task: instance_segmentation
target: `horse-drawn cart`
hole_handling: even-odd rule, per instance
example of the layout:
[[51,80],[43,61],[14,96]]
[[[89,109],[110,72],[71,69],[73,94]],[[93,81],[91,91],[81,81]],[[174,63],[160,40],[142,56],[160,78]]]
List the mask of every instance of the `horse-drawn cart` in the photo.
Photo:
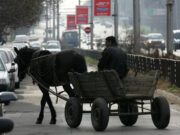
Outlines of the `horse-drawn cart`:
[[[85,73],[79,74],[81,73],[69,73],[70,80],[74,88],[75,92],[78,97],[74,97],[69,99],[66,104],[65,109],[65,118],[67,123],[71,128],[75,128],[79,126],[81,122],[82,118],[82,113],[91,113],[91,119],[94,129],[98,131],[102,131],[106,129],[109,120],[109,116],[119,116],[120,120],[123,124],[127,126],[131,126],[135,124],[138,118],[138,115],[148,115],[148,114],[152,116],[152,120],[155,126],[159,129],[163,129],[167,127],[169,123],[170,117],[170,112],[169,105],[167,101],[164,97],[154,97],[154,93],[156,88],[156,85],[158,80],[159,72],[155,71],[150,72],[146,77],[140,75],[136,76],[137,77],[128,75],[124,80],[120,80],[117,74],[114,70],[109,70],[111,71],[106,71]],[[83,105],[86,103],[90,103],[92,109],[88,111],[83,109]],[[119,106],[116,109],[112,108],[115,103]],[[150,104],[150,108],[148,108],[146,104]]]

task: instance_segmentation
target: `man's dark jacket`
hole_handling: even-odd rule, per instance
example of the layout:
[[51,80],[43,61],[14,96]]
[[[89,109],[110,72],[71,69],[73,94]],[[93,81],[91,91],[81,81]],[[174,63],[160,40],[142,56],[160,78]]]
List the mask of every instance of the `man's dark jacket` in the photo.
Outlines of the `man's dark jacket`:
[[98,65],[98,69],[99,71],[104,70],[108,70],[112,69],[116,70],[119,75],[119,76],[121,79],[125,77],[126,76],[128,72],[127,63],[127,56],[125,52],[120,48],[116,47],[107,47],[102,53],[102,57],[99,61]]

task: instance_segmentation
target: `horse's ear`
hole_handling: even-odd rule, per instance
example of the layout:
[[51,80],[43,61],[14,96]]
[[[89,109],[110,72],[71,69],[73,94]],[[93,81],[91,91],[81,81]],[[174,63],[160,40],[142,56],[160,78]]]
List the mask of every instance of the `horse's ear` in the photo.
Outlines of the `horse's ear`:
[[17,55],[19,52],[19,50],[15,47],[14,46],[14,50],[16,53]]

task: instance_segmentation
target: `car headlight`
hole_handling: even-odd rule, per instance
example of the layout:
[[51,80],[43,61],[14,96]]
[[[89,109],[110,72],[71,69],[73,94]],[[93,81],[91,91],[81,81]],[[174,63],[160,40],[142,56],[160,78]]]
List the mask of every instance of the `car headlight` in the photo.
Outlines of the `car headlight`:
[[163,44],[166,42],[163,40],[160,42]]
[[6,84],[6,80],[4,79],[0,79],[0,84]]

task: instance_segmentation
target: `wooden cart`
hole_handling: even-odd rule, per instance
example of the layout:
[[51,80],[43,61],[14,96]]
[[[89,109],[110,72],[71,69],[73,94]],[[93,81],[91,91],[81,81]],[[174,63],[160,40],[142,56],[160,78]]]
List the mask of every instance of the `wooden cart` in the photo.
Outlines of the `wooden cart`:
[[[152,71],[145,75],[140,75],[134,76],[128,75],[124,80],[120,80],[117,74],[114,70],[105,71],[84,73],[69,73],[70,80],[74,88],[75,94],[79,96],[71,98],[67,101],[65,108],[65,118],[67,123],[71,128],[75,128],[79,126],[81,122],[83,113],[91,113],[91,119],[93,127],[96,131],[102,131],[106,129],[109,120],[109,116],[119,116],[120,120],[123,124],[127,126],[131,126],[135,124],[138,118],[138,115],[152,115],[152,120],[155,126],[159,129],[163,129],[167,127],[169,123],[170,117],[170,112],[169,105],[167,101],[164,97],[154,97],[154,92],[155,92],[158,79],[159,75],[159,71]],[[83,110],[83,104],[90,103],[92,109],[88,111]],[[118,104],[117,109],[112,109],[112,105]],[[150,105],[149,109],[146,104]]]

